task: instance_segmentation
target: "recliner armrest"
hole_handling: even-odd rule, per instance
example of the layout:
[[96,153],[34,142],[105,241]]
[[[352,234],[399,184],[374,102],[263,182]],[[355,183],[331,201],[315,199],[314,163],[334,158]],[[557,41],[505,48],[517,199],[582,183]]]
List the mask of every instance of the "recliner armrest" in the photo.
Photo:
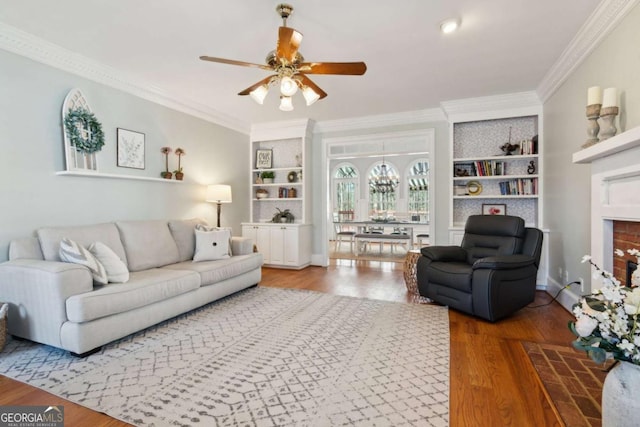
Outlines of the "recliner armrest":
[[520,268],[535,264],[535,258],[527,255],[502,255],[504,256],[487,257],[479,259],[472,266],[473,269],[490,269],[499,270]]
[[447,262],[449,261],[466,262],[467,258],[467,251],[459,246],[430,246],[424,247],[421,250],[422,255],[433,261],[438,261]]

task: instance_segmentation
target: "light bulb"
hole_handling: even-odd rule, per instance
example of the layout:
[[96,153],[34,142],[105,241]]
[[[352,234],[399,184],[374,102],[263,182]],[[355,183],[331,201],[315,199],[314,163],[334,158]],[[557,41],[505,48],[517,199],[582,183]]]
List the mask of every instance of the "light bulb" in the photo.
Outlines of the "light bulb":
[[297,91],[298,89],[297,83],[290,77],[285,76],[281,78],[280,90],[282,95],[289,97],[293,96]]
[[264,100],[268,93],[268,86],[266,85],[262,85],[250,92],[250,94],[251,98],[255,100],[258,104],[263,104]]
[[320,95],[315,92],[311,87],[307,86],[305,86],[302,91],[304,97],[306,101],[306,105],[309,106],[316,102],[320,97]]
[[292,111],[293,109],[292,98],[289,96],[282,96],[280,97],[281,101],[280,104],[279,109],[283,111]]
[[440,26],[442,32],[446,34],[448,34],[454,32],[458,28],[460,24],[460,20],[456,18],[451,18],[453,19],[448,19],[442,22]]

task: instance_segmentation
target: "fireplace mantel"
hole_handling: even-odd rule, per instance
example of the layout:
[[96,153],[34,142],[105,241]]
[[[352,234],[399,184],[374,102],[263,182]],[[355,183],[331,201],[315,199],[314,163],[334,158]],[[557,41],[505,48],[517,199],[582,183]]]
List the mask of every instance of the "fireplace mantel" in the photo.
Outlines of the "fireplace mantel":
[[[591,170],[591,254],[594,262],[608,271],[612,271],[613,257],[613,220],[640,222],[640,161],[640,127],[636,127],[573,154],[573,163],[591,164]],[[592,282],[591,290],[598,289],[602,284],[598,282]]]

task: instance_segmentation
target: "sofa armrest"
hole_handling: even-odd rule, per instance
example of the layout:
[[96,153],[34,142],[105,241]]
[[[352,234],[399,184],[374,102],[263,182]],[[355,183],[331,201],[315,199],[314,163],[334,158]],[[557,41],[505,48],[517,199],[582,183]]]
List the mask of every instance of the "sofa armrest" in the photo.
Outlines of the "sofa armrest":
[[466,262],[467,258],[467,252],[462,248],[458,246],[429,246],[421,248],[422,255],[428,258],[433,261],[437,261],[448,262],[453,261],[462,262]]
[[232,253],[235,257],[235,255],[247,255],[253,253],[253,243],[254,245],[253,239],[245,237],[233,236],[231,241],[232,245]]
[[0,264],[0,294],[3,301],[9,303],[8,329],[10,334],[61,348],[60,329],[63,323],[67,321],[66,308],[66,301],[70,296],[91,291],[93,287],[93,281],[89,268],[76,264],[39,260],[21,259],[4,262]]
[[502,255],[504,256],[487,257],[476,260],[472,267],[474,269],[485,269],[500,270],[520,268],[535,264],[535,258],[527,255]]

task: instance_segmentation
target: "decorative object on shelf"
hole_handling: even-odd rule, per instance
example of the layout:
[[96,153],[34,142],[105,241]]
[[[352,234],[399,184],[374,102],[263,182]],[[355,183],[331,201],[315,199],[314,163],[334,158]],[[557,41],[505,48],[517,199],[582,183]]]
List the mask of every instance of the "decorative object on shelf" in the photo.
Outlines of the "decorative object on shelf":
[[268,190],[264,189],[257,189],[256,192],[256,198],[259,199],[263,199],[268,198],[269,194]]
[[269,149],[256,149],[256,169],[268,169],[272,167],[272,159],[273,151]]
[[263,171],[261,174],[261,178],[263,183],[266,184],[270,184],[274,182],[275,174],[275,172],[273,171]]
[[296,188],[292,187],[288,189],[288,193],[287,193],[289,198],[296,198],[297,196],[297,192]]
[[603,101],[600,111],[600,117],[603,122],[603,126],[600,132],[600,141],[613,137],[617,132],[615,124],[615,119],[619,112],[617,96],[617,88],[608,88],[604,90]]
[[231,186],[229,185],[217,184],[219,185],[209,185],[207,189],[206,201],[218,204],[217,205],[217,227],[220,227],[221,207],[222,203],[232,203],[232,195]]
[[176,148],[175,153],[178,157],[178,167],[174,172],[174,173],[176,180],[183,180],[183,176],[184,176],[181,165],[181,157],[185,155],[186,155],[186,153],[184,149],[180,148]]
[[[636,399],[640,391],[640,329],[637,325],[640,321],[640,288],[622,286],[619,280],[614,277],[612,273],[603,270],[591,260],[591,256],[584,256],[582,262],[590,262],[602,280],[602,287],[581,299],[572,309],[577,321],[568,323],[570,330],[578,338],[572,343],[576,349],[586,351],[589,357],[597,363],[602,364],[609,359],[614,359],[619,363],[610,371],[605,380],[602,395],[602,426],[635,426],[640,412],[640,400]],[[640,250],[630,249],[626,252],[635,257],[640,264]],[[622,250],[616,250],[616,256],[626,256]]]
[[86,100],[79,89],[73,89],[67,95],[63,103],[62,116],[64,130],[63,135],[65,150],[66,170],[88,170],[97,171],[97,162],[96,153],[100,151],[104,145],[104,134],[100,123],[92,112]]
[[283,211],[278,208],[276,208],[277,212],[274,215],[272,219],[273,224],[274,223],[293,223],[295,218],[293,214],[292,214],[288,208]]
[[292,171],[288,173],[287,178],[288,182],[292,183],[297,181],[297,173],[294,171]]
[[165,157],[165,171],[161,173],[161,177],[167,179],[171,179],[172,177],[172,172],[169,172],[168,159],[168,155],[173,151],[170,147],[166,146],[161,148],[161,152]]
[[507,142],[499,147],[503,152],[506,155],[512,155],[512,152],[519,148],[519,145],[515,144],[511,144],[512,128],[513,127],[509,127],[509,131],[508,142]]
[[483,202],[482,207],[482,214],[485,215],[506,215],[506,210],[507,208],[506,204],[484,204]]
[[527,168],[527,173],[530,174],[535,174],[536,170],[536,166],[534,161],[532,160],[531,160]]
[[302,156],[299,152],[299,154],[296,154],[295,158],[296,162],[296,166],[298,167],[302,167]]
[[593,86],[588,89],[588,100],[586,110],[586,115],[588,119],[587,133],[588,137],[586,142],[582,146],[582,148],[586,148],[599,142],[598,135],[600,128],[597,120],[600,115],[600,111],[602,103],[602,89],[598,86]]
[[260,171],[259,173],[258,171],[256,174],[255,184],[262,184],[263,182]]
[[117,128],[117,166],[121,167],[139,169],[145,169],[145,134],[121,128]]
[[308,106],[328,95],[305,75],[310,74],[357,75],[365,74],[366,64],[362,62],[339,63],[305,62],[298,49],[302,39],[302,34],[296,30],[286,26],[287,20],[294,8],[287,4],[279,4],[275,9],[283,20],[283,26],[279,27],[279,31],[276,49],[267,55],[266,65],[249,63],[240,61],[206,56],[200,56],[200,60],[258,68],[274,73],[242,91],[238,95],[249,95],[258,103],[262,105],[271,85],[277,85],[280,90],[280,111],[293,111],[292,97],[300,88]]
[[471,195],[478,195],[482,193],[483,187],[482,189],[482,184],[478,181],[469,181],[466,185],[466,189],[468,194]]

